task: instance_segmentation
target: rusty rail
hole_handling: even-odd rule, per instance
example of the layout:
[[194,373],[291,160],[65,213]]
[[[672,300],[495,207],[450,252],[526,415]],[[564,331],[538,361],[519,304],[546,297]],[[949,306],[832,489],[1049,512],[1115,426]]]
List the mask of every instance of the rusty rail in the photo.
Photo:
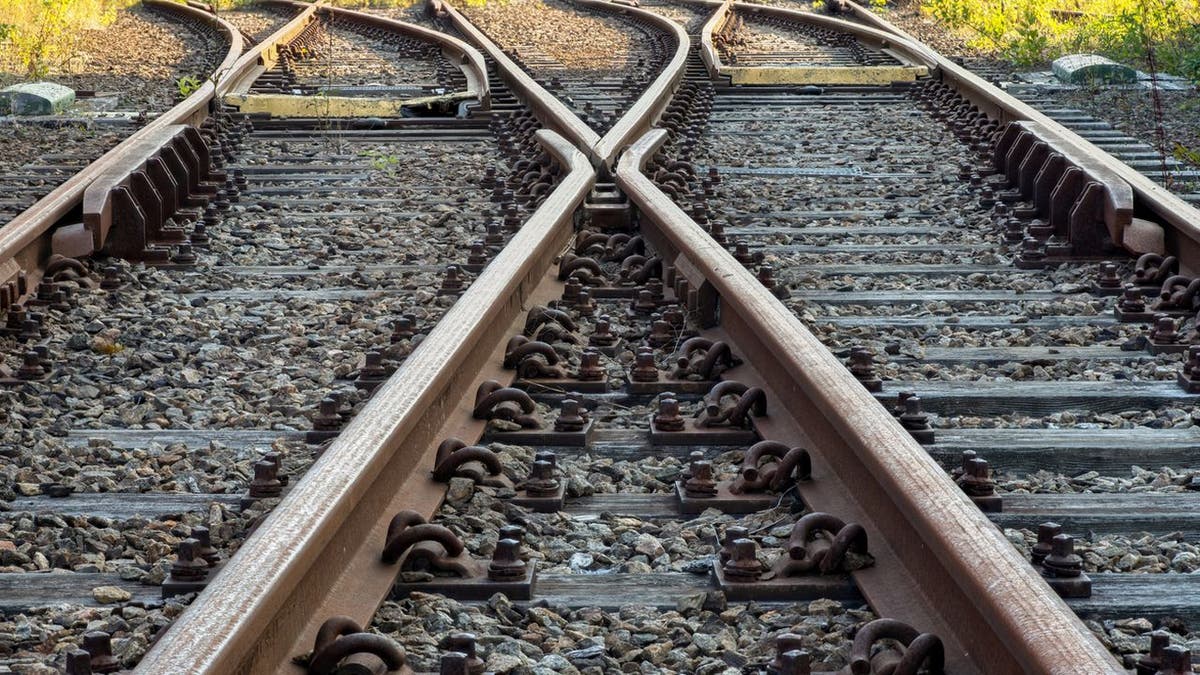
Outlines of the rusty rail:
[[[792,415],[809,423],[803,431],[821,451],[814,456],[814,465],[833,475],[814,482],[818,486],[834,478],[842,487],[805,492],[812,508],[846,513],[857,510],[884,535],[891,552],[876,548],[881,564],[856,574],[856,580],[876,611],[901,618],[916,615],[939,621],[951,663],[985,672],[1088,673],[1125,672],[974,504],[946,476],[944,472],[787,308],[760,284],[757,279],[640,172],[642,167],[666,140],[666,131],[656,129],[640,139],[622,158],[616,173],[617,184],[640,210],[644,236],[655,244],[666,261],[677,253],[676,269],[694,271],[718,298],[721,324],[744,352],[758,355],[754,366]],[[899,565],[914,584],[900,592],[894,587],[895,577],[885,578],[888,565]]]
[[[458,64],[467,80],[467,91],[475,96],[485,108],[490,105],[490,89],[486,65],[481,53],[473,47],[462,40],[445,33],[413,24],[354,10],[330,6],[326,6],[319,11],[349,17],[358,22],[376,26],[440,46],[445,57],[452,62]],[[294,3],[302,7],[306,3]]]
[[891,55],[903,64],[934,68],[937,55],[917,40],[878,28],[857,24],[844,20],[812,13],[732,0],[683,0],[691,4],[704,5],[717,8],[714,14],[703,26],[701,41],[701,56],[711,76],[727,76],[734,70],[724,65],[720,60],[713,43],[713,33],[720,30],[729,16],[735,9],[748,14],[761,14],[781,17],[839,31],[852,35],[863,44]]
[[[1200,210],[1036,109],[997,88],[931,48],[926,48],[936,77],[959,92],[965,98],[1000,123],[1023,120],[1035,122],[1059,137],[1070,139],[1072,143],[1129,184],[1133,191],[1140,211],[1152,214],[1170,227],[1165,229],[1167,247],[1179,257],[1181,273],[1200,274]],[[854,18],[901,39],[916,43],[915,38],[857,3],[847,1]],[[769,13],[792,18],[812,15],[792,10],[756,6]],[[737,7],[752,7],[750,3],[736,2]]]
[[433,463],[429,452],[444,421],[456,424],[471,416],[463,401],[479,382],[477,374],[508,334],[509,326],[572,233],[572,215],[594,183],[595,175],[585,156],[552,131],[538,131],[540,142],[570,173],[388,381],[237,552],[224,569],[148,653],[136,671],[146,673],[211,673],[286,672],[291,657],[310,649],[318,625],[332,614],[347,614],[366,624],[394,580],[395,570],[378,562],[378,550],[388,518],[399,509],[417,509],[432,514],[445,487],[434,483],[421,468]]
[[456,28],[470,39],[503,69],[509,85],[535,113],[545,126],[559,133],[584,151],[594,166],[609,169],[615,166],[618,154],[635,139],[651,127],[666,107],[684,75],[690,40],[685,31],[677,24],[652,12],[600,0],[575,0],[582,5],[607,11],[636,15],[672,34],[677,42],[675,54],[659,75],[609,131],[602,137],[580,120],[566,105],[554,98],[539,84],[516,64],[479,29],[454,8],[445,3],[439,4]]
[[439,3],[438,8],[445,12],[454,27],[496,63],[498,69],[504,74],[509,87],[525,105],[529,106],[544,127],[556,132],[576,146],[584,150],[593,166],[601,162],[593,150],[600,140],[599,135],[582,121],[563,103],[553,96],[525,72],[479,29],[448,3]]
[[[163,128],[177,124],[199,121],[208,114],[207,106],[218,86],[211,78],[204,81],[200,88],[175,107],[164,113],[80,171],[0,228],[0,260],[9,266],[9,260],[14,262],[12,274],[16,275],[16,270],[24,270],[31,274],[31,286],[36,283],[40,264],[49,254],[48,232],[62,219],[71,214],[81,201],[86,187],[103,172],[106,167],[144,139],[154,136]],[[230,46],[224,59],[215,72],[219,79],[226,78],[235,66],[244,47],[241,35],[231,24],[195,8],[163,0],[146,0],[150,6],[164,7],[200,20],[215,22],[228,37]],[[6,282],[8,278],[0,278],[0,283]]]

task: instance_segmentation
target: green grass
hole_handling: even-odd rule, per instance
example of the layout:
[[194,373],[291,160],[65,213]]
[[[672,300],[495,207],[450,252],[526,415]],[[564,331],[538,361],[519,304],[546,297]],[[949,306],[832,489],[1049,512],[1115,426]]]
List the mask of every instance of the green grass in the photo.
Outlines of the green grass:
[[964,34],[970,46],[1002,56],[1020,64],[1037,64],[1072,52],[1094,52],[1145,69],[1152,68],[1200,81],[1200,0],[1065,0],[1049,3],[1039,0],[921,0],[922,10]]

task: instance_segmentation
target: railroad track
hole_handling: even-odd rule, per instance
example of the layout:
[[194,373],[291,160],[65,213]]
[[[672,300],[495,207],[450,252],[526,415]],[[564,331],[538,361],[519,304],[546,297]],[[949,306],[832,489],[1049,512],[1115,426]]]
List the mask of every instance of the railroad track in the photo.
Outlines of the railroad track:
[[[1078,408],[1135,412],[1110,426],[1169,420],[1193,397],[1174,383],[1176,368],[1133,353],[1143,328],[1098,316],[1114,299],[1088,295],[1103,231],[1142,247],[1161,230],[1171,247],[1187,236],[1188,208],[1141,177],[1098,159],[1057,128],[895,32],[726,2],[639,8],[579,0],[554,8],[645,37],[649,57],[619,92],[612,77],[558,79],[531,44],[518,63],[453,7],[431,4],[434,22],[470,42],[341,10],[310,7],[256,47],[177,118],[198,124],[214,94],[251,119],[218,108],[201,139],[213,159],[176,179],[197,178],[164,228],[135,190],[115,188],[91,220],[86,189],[121,172],[109,164],[78,180],[84,223],[58,222],[74,206],[66,196],[0,230],[0,248],[26,276],[11,283],[12,396],[26,428],[6,445],[37,444],[37,465],[25,467],[5,518],[21,565],[75,570],[73,574],[0,573],[10,613],[94,593],[98,581],[135,596],[103,620],[43,614],[65,631],[50,639],[35,621],[18,628],[59,643],[53,665],[79,673],[103,669],[108,633],[121,664],[146,672],[478,672],[487,671],[880,672],[893,667],[953,672],[1120,672],[1117,662],[1023,556],[1032,528],[1053,517],[1083,545],[1085,527],[1113,527],[1128,500],[1033,494],[1042,485],[1101,485],[1021,471],[1088,468],[1095,448],[1120,468],[1125,444],[1170,464],[1190,444],[1187,429],[1062,430],[1048,440],[1028,430],[1079,422]],[[1022,118],[1100,187],[1122,221],[1051,217],[1049,250],[1033,237],[1005,243],[1038,211],[1000,184],[1007,163],[988,170],[995,145],[1040,153],[1037,140],[1000,127]],[[1171,617],[1192,611],[1149,578],[1092,573],[1092,599],[1070,602],[1083,617],[1158,618],[1154,597],[1172,597]],[[117,520],[160,532],[117,576],[96,559],[34,553],[40,529],[110,543]],[[787,52],[722,63],[713,41],[738,54],[737,25],[766,24],[795,43]],[[1100,627],[1114,653],[1149,651],[1151,639],[1131,622]],[[1188,497],[1163,493],[1139,517],[1152,528],[1180,522]],[[1062,537],[1045,558],[1057,587],[1081,586]],[[150,264],[49,262],[47,250],[79,257],[100,250]],[[168,154],[203,157],[194,132],[157,137]],[[1187,653],[1174,643],[1147,672],[1178,672]],[[1065,247],[1085,260],[1027,272],[1005,266],[1016,250],[1025,268],[1057,261]],[[357,64],[377,64],[386,50],[391,79],[363,83]],[[1045,201],[1035,180],[1012,176],[1057,215],[1065,193]],[[899,391],[914,391],[897,421],[889,412]],[[978,115],[955,107],[954,90],[976,102]],[[958,486],[935,459],[967,469]],[[905,311],[915,292],[940,305]],[[945,335],[933,335],[928,316],[947,316]]]
[[[45,117],[30,124],[20,117],[7,118],[2,132],[10,149],[4,161],[3,196],[0,200],[0,222],[6,223],[143,125],[148,117],[157,114],[164,101],[174,101],[181,90],[173,78],[153,70],[137,82],[122,80],[118,83],[132,88],[124,91],[94,90],[99,86],[117,86],[113,78],[81,78],[75,86],[81,112]],[[215,23],[211,17],[173,3],[151,3],[134,14],[131,25],[141,32],[157,31],[159,35],[178,35],[186,41],[179,45],[195,55],[184,54],[172,64],[170,54],[158,56],[151,61],[160,68],[169,63],[183,77],[191,77],[197,82],[228,66],[241,51],[242,41],[232,41],[228,24]]]

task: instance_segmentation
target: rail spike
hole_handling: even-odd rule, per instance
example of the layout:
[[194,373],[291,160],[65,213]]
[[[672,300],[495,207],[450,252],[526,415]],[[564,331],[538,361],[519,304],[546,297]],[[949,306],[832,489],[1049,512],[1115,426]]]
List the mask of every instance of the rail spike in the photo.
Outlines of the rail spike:
[[696,379],[703,381],[711,381],[719,377],[724,370],[735,367],[743,362],[733,354],[727,343],[694,336],[682,343],[673,357],[677,366],[670,372],[670,377],[677,380]]
[[537,406],[527,392],[517,388],[505,387],[495,380],[487,380],[480,385],[476,393],[473,418],[484,420],[503,420],[513,422],[526,429],[542,429],[542,421],[536,413]]
[[765,416],[767,412],[766,394],[761,388],[753,387],[734,381],[722,381],[713,387],[703,400],[705,405],[696,415],[698,427],[728,427],[751,428],[751,416]]
[[438,445],[432,477],[439,482],[448,483],[453,477],[466,477],[478,484],[501,488],[513,488],[513,483],[504,475],[501,460],[493,450],[482,446],[469,446],[458,438],[448,438]]
[[390,672],[399,670],[406,665],[406,654],[398,644],[383,635],[365,632],[357,622],[347,616],[334,616],[324,622],[318,630],[306,672],[310,675],[327,675],[356,666],[355,672]]
[[[915,675],[924,667],[924,672],[930,675],[942,675],[944,671],[944,647],[940,638],[930,633],[921,633],[911,626],[898,620],[882,618],[870,622],[858,630],[852,645],[848,670],[853,675],[873,675],[883,673],[894,675]],[[877,643],[883,640],[889,641],[876,648]]]
[[[801,447],[790,448],[784,444],[774,441],[762,441],[753,445],[746,451],[740,472],[729,487],[730,492],[737,494],[766,491],[779,492],[786,490],[790,483],[811,478],[812,467],[811,458],[807,450]],[[774,459],[762,466],[763,459]]]

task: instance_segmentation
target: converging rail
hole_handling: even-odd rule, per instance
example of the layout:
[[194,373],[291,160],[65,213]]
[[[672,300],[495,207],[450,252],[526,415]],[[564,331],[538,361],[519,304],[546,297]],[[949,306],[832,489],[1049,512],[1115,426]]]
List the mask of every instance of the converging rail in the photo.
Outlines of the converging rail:
[[[1128,253],[1142,257],[1133,275],[1146,283],[1122,288],[1115,262],[1096,285],[1121,303],[1102,329],[1155,320],[1150,342],[1176,352],[1174,319],[1200,309],[1200,285],[1185,276],[1195,263],[1197,211],[1072,133],[851,3],[839,3],[860,22],[729,0],[675,0],[708,18],[693,36],[677,21],[627,2],[568,0],[569,7],[661,32],[651,37],[671,48],[643,72],[646,88],[612,105],[617,117],[586,114],[551,94],[563,85],[511,54],[449,3],[428,3],[428,27],[314,3],[280,2],[298,15],[245,53],[239,32],[215,78],[0,231],[0,261],[33,283],[52,255],[86,259],[105,254],[161,266],[148,277],[180,275],[167,293],[228,315],[239,342],[253,343],[264,316],[297,315],[279,349],[283,361],[327,334],[336,366],[296,392],[297,374],[280,375],[258,428],[210,429],[178,416],[197,439],[212,431],[269,438],[275,430],[308,451],[255,459],[246,496],[217,495],[258,516],[251,531],[226,561],[208,540],[207,530],[186,538],[175,555],[163,593],[197,593],[137,664],[135,673],[469,673],[635,664],[807,675],[827,671],[816,650],[844,666],[837,673],[1087,673],[1125,672],[1081,618],[1092,585],[1062,526],[1047,523],[1030,562],[997,525],[1026,526],[1040,495],[1028,495],[1030,514],[998,493],[987,462],[973,452],[950,474],[939,463],[954,432],[929,420],[1048,405],[1038,393],[1023,401],[1015,370],[994,381],[923,379],[919,361],[1010,363],[1015,345],[962,353],[946,346],[887,342],[886,355],[843,341],[907,336],[940,314],[871,314],[872,309],[938,300],[975,310],[992,300],[1070,304],[1037,283],[1044,277]],[[301,79],[307,68],[338,67],[332,27],[395,55],[397,42],[428,60],[424,85],[320,85]],[[1177,389],[1153,383],[1103,381],[1067,393],[1120,410],[1129,400],[1187,401],[1200,382],[1200,346],[1191,347]],[[950,171],[920,145],[886,148],[878,137],[895,130],[857,109],[896,110],[955,157],[972,157]],[[605,611],[621,608],[622,631],[645,631],[637,606],[672,613],[672,630],[638,646],[609,644]],[[759,623],[764,613],[827,612],[848,643],[826,652],[808,626]],[[737,49],[740,33],[760,21],[813,47],[782,54]],[[541,662],[466,629],[481,613],[495,612],[519,638],[546,650]],[[565,562],[555,531],[583,523],[611,533],[623,548],[581,548]],[[19,290],[14,280],[5,306],[69,309],[51,281]],[[7,384],[34,388],[50,367],[51,342],[28,351],[24,369]],[[1156,636],[1142,672],[1174,673],[1186,652]],[[72,674],[92,673],[108,636],[66,654]],[[1006,289],[960,287],[959,276],[984,284],[1010,273],[1033,289],[1014,300]],[[686,560],[655,536],[675,527],[706,553]],[[1016,270],[969,256],[992,252],[979,230],[1012,249]],[[408,613],[471,604],[449,627]],[[704,616],[729,630],[709,645],[686,622]],[[984,330],[1002,319],[967,312],[946,325]],[[1165,322],[1141,302],[1143,287],[1161,285]],[[45,330],[24,319],[8,333],[33,345]],[[910,191],[941,190],[946,208],[926,209]],[[451,176],[439,163],[480,162],[478,176]],[[1039,367],[1054,367],[1075,353],[1036,351]],[[55,257],[51,269],[89,274],[84,264]],[[115,267],[104,269],[105,289],[120,288]],[[939,279],[933,290],[887,284]],[[147,434],[179,432],[154,417]],[[403,251],[391,232],[425,242]],[[196,275],[197,251],[218,261]]]

